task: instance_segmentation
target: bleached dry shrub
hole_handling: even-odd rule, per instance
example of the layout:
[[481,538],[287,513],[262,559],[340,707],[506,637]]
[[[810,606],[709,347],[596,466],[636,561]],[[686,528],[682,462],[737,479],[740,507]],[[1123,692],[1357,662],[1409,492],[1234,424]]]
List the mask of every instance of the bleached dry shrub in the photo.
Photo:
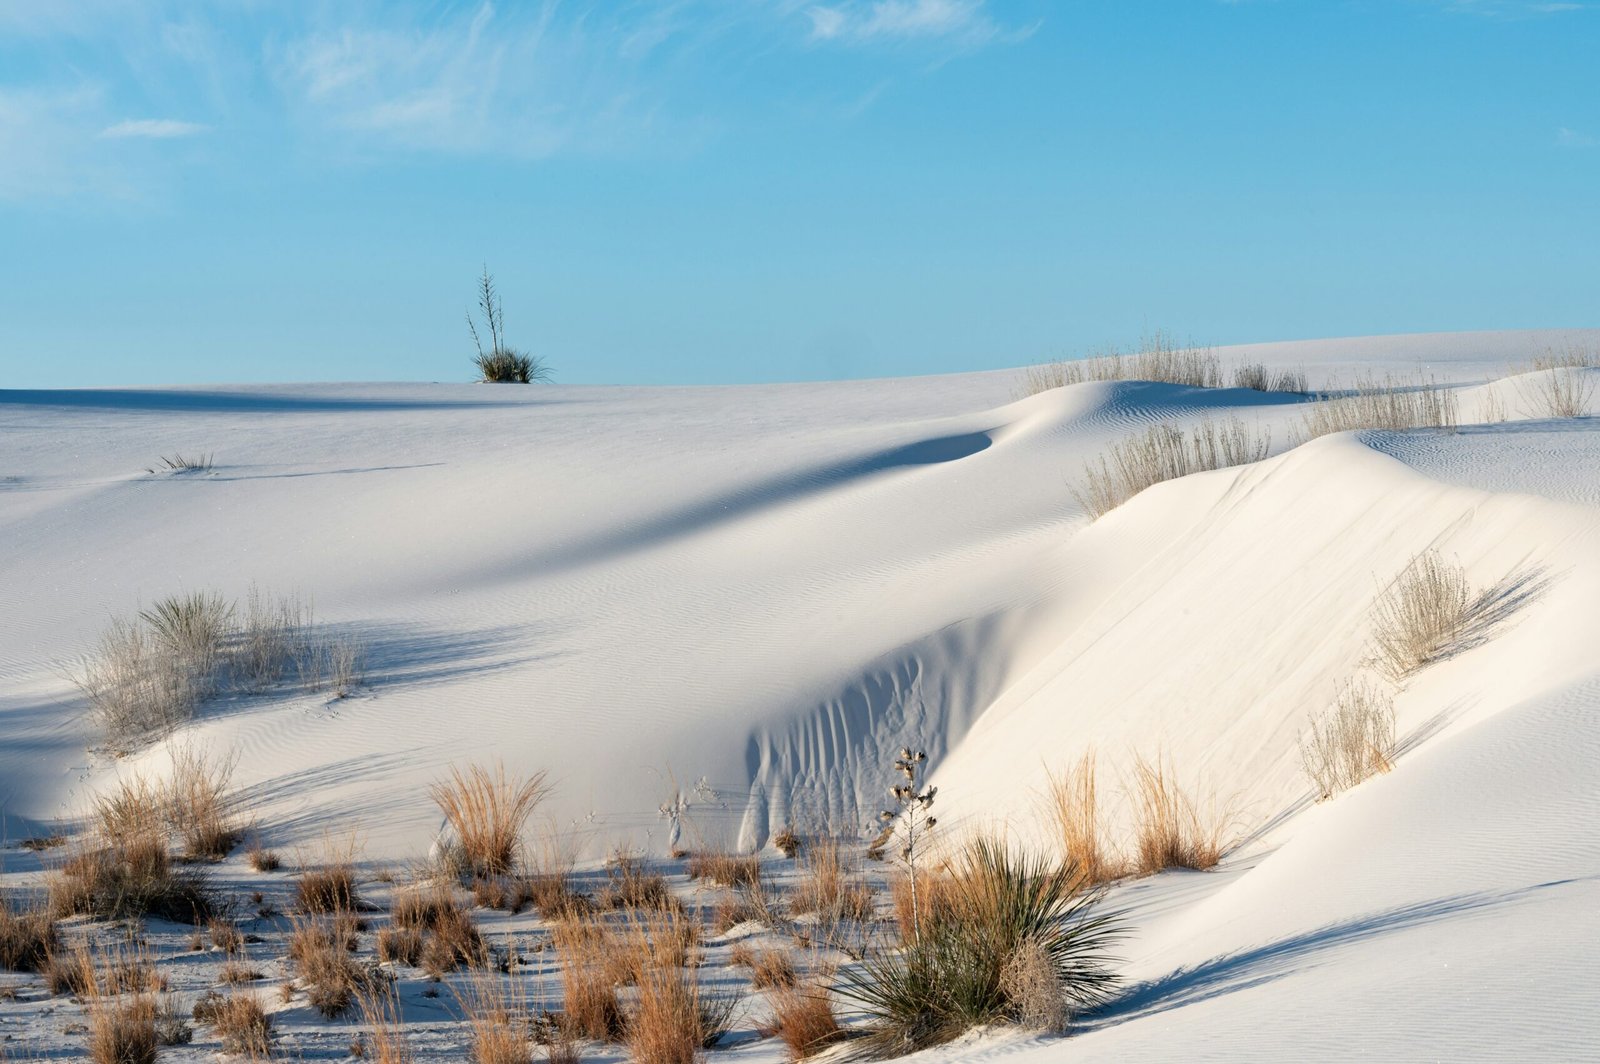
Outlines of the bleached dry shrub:
[[539,772],[526,779],[508,777],[503,763],[498,763],[492,773],[480,765],[471,765],[465,770],[452,766],[448,778],[432,785],[431,794],[451,825],[470,873],[480,876],[495,876],[511,872],[518,858],[524,824],[546,795],[545,773]]
[[1144,876],[1169,868],[1209,869],[1217,864],[1226,848],[1228,817],[1217,809],[1214,799],[1204,807],[1175,780],[1169,767],[1159,756],[1154,762],[1135,757],[1133,796],[1136,804],[1135,871]]
[[1125,873],[1125,862],[1114,850],[1107,836],[1099,801],[1095,753],[1091,751],[1061,773],[1048,772],[1047,809],[1064,859],[1076,869],[1086,885],[1097,885],[1111,881]]
[[115,920],[147,916],[203,926],[211,917],[215,907],[209,882],[199,871],[174,866],[163,839],[158,835],[142,834],[120,838],[110,845],[88,845],[68,859],[47,881],[51,912],[58,917],[85,913]]
[[1000,975],[1000,990],[1013,1004],[1015,1022],[1026,1028],[1060,1033],[1066,1029],[1070,1016],[1058,973],[1047,948],[1036,938],[1026,938],[1003,966]]
[[1307,378],[1303,369],[1271,369],[1260,363],[1246,363],[1236,367],[1233,372],[1233,387],[1268,392],[1303,393],[1307,391]]
[[688,861],[687,872],[690,879],[706,879],[719,885],[731,888],[757,881],[760,877],[761,871],[759,855],[753,854],[744,855],[721,853],[692,856]]
[[352,835],[342,839],[329,836],[323,840],[321,861],[314,864],[316,859],[302,853],[298,862],[301,870],[296,881],[295,896],[297,906],[302,913],[314,914],[354,912],[360,904],[355,856],[358,846],[357,838]]
[[1371,776],[1389,771],[1394,753],[1395,729],[1393,698],[1366,680],[1348,681],[1341,689],[1334,707],[1312,719],[1301,741],[1302,764],[1321,801],[1354,786]]
[[1223,373],[1220,360],[1211,349],[1178,345],[1170,335],[1159,331],[1142,339],[1139,349],[1125,354],[1114,349],[1087,358],[1060,360],[1030,367],[1024,370],[1022,389],[1024,395],[1032,395],[1056,388],[1092,381],[1140,380],[1209,388],[1222,387]]
[[1575,418],[1584,414],[1594,396],[1597,386],[1595,377],[1584,370],[1600,367],[1600,351],[1569,347],[1562,350],[1550,349],[1534,359],[1524,372],[1537,374],[1531,378],[1518,381],[1518,389],[1525,413],[1532,417]]
[[797,984],[798,974],[789,950],[774,948],[764,948],[759,951],[752,950],[745,943],[739,943],[730,955],[730,963],[750,968],[752,985],[757,989],[786,988]]
[[802,847],[802,840],[792,827],[786,825],[771,840],[773,847],[779,851],[784,857],[792,860],[800,854]]
[[1381,381],[1369,374],[1359,379],[1351,394],[1318,400],[1305,408],[1298,443],[1339,432],[1366,429],[1379,429],[1395,431],[1422,428],[1456,429],[1459,424],[1458,403],[1454,389],[1431,379],[1403,380],[1387,374]]
[[1474,595],[1463,567],[1445,561],[1437,551],[1429,550],[1418,554],[1379,596],[1372,609],[1372,640],[1376,664],[1391,680],[1400,681],[1433,662],[1453,654],[1465,639],[1474,611]]
[[365,680],[364,660],[365,647],[352,636],[328,632],[317,632],[306,637],[303,649],[296,661],[299,682],[304,689],[311,692],[330,691],[336,699],[348,698]]
[[619,852],[608,863],[609,885],[601,899],[602,907],[614,909],[646,909],[660,911],[676,911],[681,905],[672,894],[664,876],[652,870],[637,856]]
[[604,924],[591,916],[561,919],[552,930],[552,939],[561,961],[562,1001],[562,1028],[569,1036],[609,1042],[621,1036],[623,1028],[623,1016],[612,976],[612,956],[616,950],[615,942]]
[[97,728],[114,748],[122,748],[151,736],[165,734],[191,718],[200,695],[196,680],[173,653],[160,643],[140,624],[115,618],[102,635],[95,652],[69,676],[87,700]]
[[228,791],[238,756],[214,757],[193,748],[180,748],[174,752],[172,773],[163,789],[165,813],[169,824],[184,842],[186,856],[191,859],[219,860],[227,855],[238,842],[241,835]]
[[925,914],[919,933],[898,952],[873,955],[859,971],[847,973],[837,992],[863,1009],[870,1019],[862,1050],[878,1057],[895,1056],[947,1042],[973,1027],[999,1021],[1017,1021],[1038,1011],[1039,1003],[1014,996],[1031,988],[1017,982],[1018,955],[1036,949],[1045,954],[1064,1007],[1082,1007],[1101,1000],[1115,982],[1106,951],[1120,931],[1114,916],[1094,912],[1100,893],[1081,891],[1074,869],[1017,852],[992,837],[972,840],[951,862],[951,899],[947,912]]
[[1087,464],[1083,481],[1074,491],[1075,498],[1094,519],[1104,515],[1152,485],[1195,473],[1253,463],[1265,459],[1270,452],[1270,429],[1252,429],[1235,417],[1218,422],[1207,419],[1187,432],[1171,425],[1159,424],[1111,445],[1109,455]]
[[242,627],[239,633],[235,656],[236,668],[247,681],[259,690],[280,681],[305,651],[312,612],[295,596],[272,597],[253,584],[246,595]]

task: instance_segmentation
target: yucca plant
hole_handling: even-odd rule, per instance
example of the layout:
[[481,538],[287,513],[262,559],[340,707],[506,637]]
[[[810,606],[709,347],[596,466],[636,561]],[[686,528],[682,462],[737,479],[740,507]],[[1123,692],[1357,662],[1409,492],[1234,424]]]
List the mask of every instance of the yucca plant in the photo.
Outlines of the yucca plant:
[[1019,955],[1042,956],[1049,994],[1065,1009],[1082,1009],[1102,999],[1116,983],[1107,949],[1122,932],[1118,914],[1096,911],[1102,892],[1079,890],[1082,879],[1075,867],[1013,850],[995,839],[979,838],[968,844],[952,862],[950,906],[925,915],[918,934],[898,952],[878,954],[844,977],[837,991],[872,1017],[861,1046],[864,1056],[887,1058],[947,1042],[975,1026],[1002,1021],[1021,1021],[1039,1012],[1037,1002],[1023,999],[1013,975]]
[[492,277],[485,266],[478,287],[478,307],[483,316],[490,342],[486,349],[470,311],[466,317],[477,351],[474,361],[483,382],[504,383],[524,383],[547,382],[552,378],[551,369],[542,358],[511,348],[506,341],[503,317],[503,307]]

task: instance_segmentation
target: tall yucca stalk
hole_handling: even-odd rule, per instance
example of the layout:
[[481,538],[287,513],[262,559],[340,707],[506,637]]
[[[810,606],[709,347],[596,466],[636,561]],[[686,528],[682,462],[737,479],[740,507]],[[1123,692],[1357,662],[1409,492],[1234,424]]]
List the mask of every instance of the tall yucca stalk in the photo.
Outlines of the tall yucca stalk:
[[468,870],[477,875],[501,875],[510,871],[516,862],[524,823],[548,793],[543,771],[525,779],[508,778],[503,763],[497,763],[493,773],[476,763],[464,770],[453,766],[448,777],[432,786],[430,792],[455,832]]
[[1066,1007],[1081,1008],[1102,999],[1115,983],[1106,949],[1121,932],[1118,916],[1093,911],[1102,893],[1079,890],[1081,879],[1074,867],[1013,850],[995,839],[979,838],[968,844],[952,863],[949,904],[924,921],[919,934],[900,952],[880,954],[844,978],[837,991],[872,1017],[870,1032],[861,1044],[863,1055],[885,1058],[947,1042],[977,1025],[1019,1018],[1032,1008],[1017,997],[1006,974],[1019,954],[1030,950],[1046,957],[1053,995]]

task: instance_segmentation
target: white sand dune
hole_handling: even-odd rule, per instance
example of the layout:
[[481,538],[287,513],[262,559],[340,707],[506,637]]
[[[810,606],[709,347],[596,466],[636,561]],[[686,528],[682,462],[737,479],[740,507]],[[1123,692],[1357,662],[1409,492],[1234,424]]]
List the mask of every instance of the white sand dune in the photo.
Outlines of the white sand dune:
[[[932,1059],[1600,1059],[1595,987],[1600,984],[1600,774],[1600,420],[1531,418],[1510,367],[1553,343],[1600,344],[1596,331],[1373,338],[1223,349],[1223,358],[1308,368],[1314,381],[1417,369],[1460,384],[1463,421],[1496,400],[1510,420],[1442,433],[1345,433],[1287,450],[1301,397],[1130,382],[1084,384],[1018,400],[1016,373],[741,388],[611,388],[388,384],[5,392],[0,402],[0,827],[13,839],[74,815],[116,775],[161,765],[161,745],[120,761],[87,752],[93,737],[63,666],[89,649],[106,620],[181,589],[293,591],[313,600],[319,618],[365,640],[370,684],[353,699],[284,694],[207,702],[184,738],[241,755],[237,775],[268,838],[285,847],[358,826],[371,857],[420,856],[440,826],[425,786],[451,763],[494,758],[553,775],[552,815],[595,855],[616,844],[760,846],[784,823],[857,835],[877,810],[890,752],[907,743],[928,749],[948,821],[997,822],[1034,839],[1045,774],[1096,748],[1111,785],[1137,752],[1163,753],[1185,777],[1231,799],[1246,839],[1216,873],[1168,873],[1117,890],[1131,917],[1126,993],[1070,1039],[986,1039],[934,1053]],[[1414,677],[1396,700],[1406,750],[1393,772],[1331,802],[1312,806],[1298,763],[1297,735],[1368,655],[1367,615],[1379,585],[1427,547],[1454,557],[1516,607],[1473,648]],[[1231,414],[1273,430],[1276,454],[1260,464],[1159,484],[1091,526],[1070,491],[1086,460],[1145,424]],[[211,472],[151,475],[145,468],[170,453],[215,452]],[[690,804],[680,823],[657,812],[678,793]]]

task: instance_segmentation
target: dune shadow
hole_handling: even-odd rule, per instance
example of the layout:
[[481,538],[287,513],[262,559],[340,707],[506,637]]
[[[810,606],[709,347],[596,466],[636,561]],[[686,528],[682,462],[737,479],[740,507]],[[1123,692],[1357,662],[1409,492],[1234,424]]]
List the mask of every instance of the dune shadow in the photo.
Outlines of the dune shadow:
[[1082,1016],[1085,1027],[1103,1027],[1156,1015],[1264,985],[1316,966],[1319,957],[1331,950],[1481,910],[1527,901],[1544,891],[1573,884],[1579,879],[1565,879],[1504,891],[1461,894],[1388,909],[1328,925],[1250,949],[1223,955],[1194,966],[1178,968],[1166,975],[1132,985]]
[[1519,611],[1546,593],[1553,583],[1543,567],[1524,567],[1514,571],[1498,582],[1479,593],[1471,603],[1466,620],[1458,636],[1441,656],[1448,657],[1479,646],[1486,642]]
[[615,558],[647,547],[686,537],[711,526],[737,519],[757,511],[797,501],[876,476],[957,461],[987,450],[995,442],[992,431],[979,431],[923,440],[878,451],[861,457],[818,466],[771,479],[744,489],[725,493],[681,509],[669,511],[617,530],[534,555],[529,561],[538,568],[559,569],[590,564]]
[[404,399],[392,398],[320,397],[308,395],[258,394],[238,391],[134,389],[105,388],[101,389],[0,389],[0,406],[109,411],[211,414],[218,413],[345,413],[442,410],[506,407],[532,407],[567,404],[580,401],[569,397],[491,398],[488,393],[481,399]]

